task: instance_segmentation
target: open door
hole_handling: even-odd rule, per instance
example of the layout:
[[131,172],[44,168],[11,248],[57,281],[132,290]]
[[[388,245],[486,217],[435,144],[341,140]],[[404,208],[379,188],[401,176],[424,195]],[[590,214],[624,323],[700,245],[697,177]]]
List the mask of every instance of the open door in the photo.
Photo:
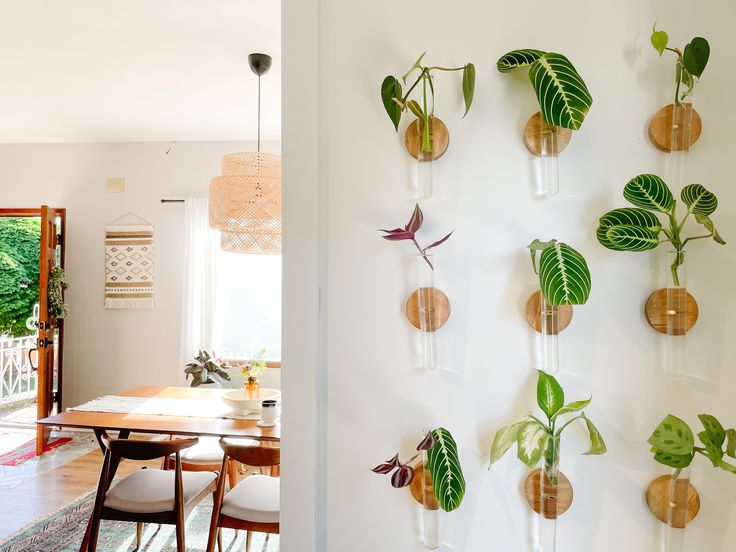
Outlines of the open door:
[[[48,290],[49,275],[54,265],[64,267],[64,249],[65,211],[42,206],[40,211],[41,217],[41,233],[39,289],[38,352],[37,387],[37,419],[45,418],[52,414],[56,402],[57,410],[61,408],[63,321],[52,318],[49,313]],[[37,425],[36,455],[41,455],[48,441],[50,429]]]

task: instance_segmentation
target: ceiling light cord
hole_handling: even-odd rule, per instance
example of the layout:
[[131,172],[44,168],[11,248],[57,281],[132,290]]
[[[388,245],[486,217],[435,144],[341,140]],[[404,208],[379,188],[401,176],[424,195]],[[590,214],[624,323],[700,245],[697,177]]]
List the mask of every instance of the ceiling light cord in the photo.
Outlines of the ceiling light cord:
[[261,75],[258,75],[258,106],[257,129],[257,152],[260,153],[260,143],[261,121]]

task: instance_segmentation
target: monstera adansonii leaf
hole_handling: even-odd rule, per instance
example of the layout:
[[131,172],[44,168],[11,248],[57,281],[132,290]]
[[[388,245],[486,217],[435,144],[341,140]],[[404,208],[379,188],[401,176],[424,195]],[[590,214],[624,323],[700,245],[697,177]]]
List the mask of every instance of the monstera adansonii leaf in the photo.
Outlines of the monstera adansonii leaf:
[[598,240],[604,247],[617,251],[643,251],[656,248],[659,243],[659,234],[661,230],[661,224],[655,213],[639,208],[620,208],[607,213],[600,218],[596,236]]
[[669,213],[672,209],[674,205],[674,198],[672,193],[664,181],[658,176],[651,174],[642,174],[635,177],[625,185],[623,194],[625,199],[636,206],[645,209],[657,211],[664,213]]
[[567,57],[561,54],[531,49],[522,49],[507,53],[498,60],[497,67],[500,72],[508,72],[516,68],[529,67],[529,76],[539,103],[542,116],[546,123],[573,130],[580,128],[592,103],[592,97],[582,78]]
[[458,508],[464,496],[466,485],[458,457],[457,446],[450,432],[443,428],[438,428],[433,431],[435,439],[435,445],[427,451],[427,468],[430,472],[435,497],[440,507],[445,511],[449,512]]
[[553,240],[546,242],[536,240],[529,245],[534,259],[535,251],[541,251],[538,271],[541,289],[547,303],[551,305],[580,305],[587,302],[591,288],[591,276],[586,262],[582,255],[567,244]]

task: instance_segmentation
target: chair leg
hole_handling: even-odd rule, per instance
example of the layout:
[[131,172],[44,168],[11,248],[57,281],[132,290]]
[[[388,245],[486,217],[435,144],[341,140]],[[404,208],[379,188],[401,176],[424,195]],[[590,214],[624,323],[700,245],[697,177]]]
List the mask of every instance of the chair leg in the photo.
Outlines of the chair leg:
[[176,524],[176,534],[177,548],[177,552],[186,552],[185,543],[185,527],[183,521],[178,520]]
[[253,531],[246,531],[246,552],[250,552],[252,535]]
[[100,523],[100,519],[94,515],[91,525],[90,530],[90,535],[88,548],[88,552],[96,552]]
[[136,548],[139,549],[141,548],[142,539],[143,523],[141,522],[137,522],[136,527]]
[[81,542],[80,548],[80,552],[87,552],[89,547],[90,538],[93,514],[88,521],[82,543]]
[[222,532],[221,528],[217,528],[217,542],[218,552],[223,552],[222,537]]

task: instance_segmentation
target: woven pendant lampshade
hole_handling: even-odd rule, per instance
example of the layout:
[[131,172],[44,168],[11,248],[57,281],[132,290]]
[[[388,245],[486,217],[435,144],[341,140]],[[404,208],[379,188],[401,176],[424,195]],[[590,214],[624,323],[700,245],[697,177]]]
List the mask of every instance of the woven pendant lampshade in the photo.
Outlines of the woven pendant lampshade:
[[220,248],[228,252],[258,254],[281,254],[281,163],[279,155],[260,152],[260,76],[267,71],[272,59],[264,54],[250,54],[249,61],[251,68],[259,79],[258,151],[227,154],[223,157],[221,175],[211,179],[209,197],[209,226],[220,231]]

